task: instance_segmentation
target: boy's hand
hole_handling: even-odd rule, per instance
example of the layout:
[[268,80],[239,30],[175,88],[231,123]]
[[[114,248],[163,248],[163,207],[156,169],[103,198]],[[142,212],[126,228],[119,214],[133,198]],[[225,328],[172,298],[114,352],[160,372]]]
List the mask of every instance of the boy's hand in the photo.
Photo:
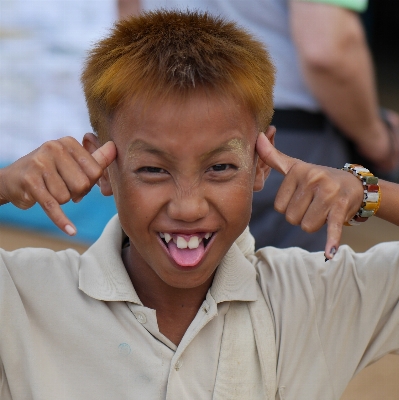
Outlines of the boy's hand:
[[0,171],[0,205],[10,202],[19,208],[26,210],[38,202],[51,220],[61,229],[69,235],[76,235],[76,228],[65,215],[60,206],[71,200],[78,202],[89,192],[103,174],[104,170],[112,163],[116,156],[116,148],[113,142],[108,142],[91,154],[82,147],[74,138],[66,137],[61,139],[47,142],[36,150]]
[[256,149],[259,156],[264,163],[286,176],[285,177],[276,195],[275,208],[278,212],[285,214],[287,221],[294,225],[300,225],[305,232],[315,232],[327,222],[327,241],[325,249],[326,258],[331,259],[338,248],[341,237],[343,224],[352,218],[360,208],[363,198],[363,188],[359,179],[345,171],[328,167],[311,164],[290,157],[278,151],[269,141],[262,132],[257,139]]

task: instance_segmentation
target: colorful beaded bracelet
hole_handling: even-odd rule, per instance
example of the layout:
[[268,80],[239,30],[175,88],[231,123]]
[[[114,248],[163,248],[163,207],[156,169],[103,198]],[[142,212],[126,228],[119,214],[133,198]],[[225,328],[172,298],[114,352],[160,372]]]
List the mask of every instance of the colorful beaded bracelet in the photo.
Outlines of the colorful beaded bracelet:
[[354,164],[346,163],[342,169],[343,170],[351,173],[361,181],[363,185],[363,201],[359,210],[352,219],[344,224],[348,226],[358,225],[362,222],[365,222],[370,217],[376,214],[381,202],[381,191],[378,182],[378,177],[375,177],[369,170],[358,164]]

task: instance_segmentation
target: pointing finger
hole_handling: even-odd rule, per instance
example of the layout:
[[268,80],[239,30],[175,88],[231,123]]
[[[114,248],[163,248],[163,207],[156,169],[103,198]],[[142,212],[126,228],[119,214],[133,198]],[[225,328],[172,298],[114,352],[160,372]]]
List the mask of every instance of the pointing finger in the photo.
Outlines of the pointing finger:
[[56,199],[43,187],[43,189],[40,189],[36,194],[36,200],[48,216],[54,223],[57,226],[66,233],[71,236],[75,235],[77,231],[75,226],[72,223],[66,216],[63,211]]
[[294,158],[288,156],[282,153],[275,148],[270,142],[264,133],[260,133],[257,140],[256,147],[257,152],[262,161],[266,164],[280,173],[286,175],[294,164],[298,162],[298,160]]
[[327,221],[327,240],[325,248],[325,255],[326,259],[332,259],[337,251],[340,243],[341,239],[343,224],[344,219],[340,217],[338,213],[334,213],[330,212]]

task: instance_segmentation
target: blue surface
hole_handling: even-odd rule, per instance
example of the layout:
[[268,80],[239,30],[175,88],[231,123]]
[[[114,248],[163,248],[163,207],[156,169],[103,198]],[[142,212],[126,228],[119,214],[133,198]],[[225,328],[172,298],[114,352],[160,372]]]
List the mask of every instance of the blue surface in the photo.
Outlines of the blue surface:
[[[112,216],[116,214],[117,212],[113,196],[107,197],[102,195],[97,185],[77,204],[70,202],[62,206],[65,213],[75,225],[78,231],[76,236],[71,239],[84,242],[89,244],[94,242],[100,235],[103,229]],[[11,204],[7,204],[0,207],[0,224],[4,224],[27,229],[31,229],[58,236],[64,239],[71,238],[57,227],[56,227],[41,208],[38,204],[27,210],[21,210]]]

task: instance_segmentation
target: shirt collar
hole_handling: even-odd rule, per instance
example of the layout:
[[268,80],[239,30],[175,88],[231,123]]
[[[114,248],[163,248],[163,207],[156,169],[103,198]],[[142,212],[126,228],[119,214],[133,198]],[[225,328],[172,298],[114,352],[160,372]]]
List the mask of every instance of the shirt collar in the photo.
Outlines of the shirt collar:
[[[92,298],[105,301],[126,301],[142,305],[123,263],[121,256],[122,243],[124,236],[117,214],[108,223],[99,239],[81,256],[79,272],[79,289]],[[256,272],[252,264],[244,257],[253,254],[253,239],[247,228],[231,247],[222,260],[216,272],[210,292],[216,303],[227,301],[253,301],[257,299],[256,282]]]

